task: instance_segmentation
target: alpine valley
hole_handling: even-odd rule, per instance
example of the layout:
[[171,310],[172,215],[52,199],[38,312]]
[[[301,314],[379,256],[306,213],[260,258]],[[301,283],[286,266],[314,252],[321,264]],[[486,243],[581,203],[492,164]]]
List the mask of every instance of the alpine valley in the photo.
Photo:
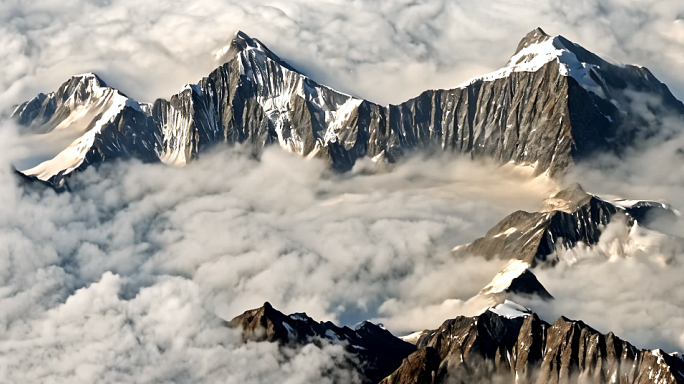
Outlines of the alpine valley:
[[[588,249],[616,258],[665,253],[662,263],[672,262],[666,255],[684,252],[684,239],[657,231],[654,219],[679,220],[679,213],[667,203],[654,200],[632,200],[589,193],[568,177],[578,165],[591,163],[599,153],[619,156],[638,149],[645,140],[659,135],[663,121],[684,123],[684,105],[645,67],[611,63],[561,36],[550,36],[538,27],[523,37],[507,64],[499,70],[470,80],[453,89],[429,90],[400,104],[384,106],[322,86],[290,66],[258,40],[239,32],[216,56],[223,64],[197,83],[183,86],[177,94],[150,103],[133,100],[91,72],[71,77],[54,92],[39,95],[15,107],[12,114],[23,136],[45,145],[15,165],[18,177],[24,185],[70,193],[69,184],[87,168],[116,160],[137,159],[143,162],[182,166],[221,146],[240,146],[256,158],[271,144],[306,158],[322,158],[334,172],[347,173],[363,158],[390,165],[416,153],[447,153],[532,170],[533,177],[546,177],[559,185],[558,192],[542,201],[537,212],[514,211],[475,241],[455,247],[450,256],[459,261],[474,257],[505,261],[505,268],[466,303],[478,313],[443,319],[440,327],[397,337],[381,325],[366,321],[352,328],[314,320],[304,313],[284,314],[268,303],[225,321],[224,326],[240,330],[244,342],[268,342],[297,350],[313,344],[343,346],[346,355],[337,368],[355,372],[367,383],[400,384],[475,383],[556,383],[684,384],[684,360],[674,351],[640,349],[612,333],[601,333],[579,319],[543,319],[535,311],[535,304],[557,300],[535,275],[536,271],[555,268],[560,260],[571,263]],[[637,101],[645,95],[650,99],[647,114]]]

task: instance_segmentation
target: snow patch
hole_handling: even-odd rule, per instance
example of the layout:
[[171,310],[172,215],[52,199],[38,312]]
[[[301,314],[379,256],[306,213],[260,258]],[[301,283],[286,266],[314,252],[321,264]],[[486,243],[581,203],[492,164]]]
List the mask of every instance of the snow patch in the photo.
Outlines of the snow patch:
[[516,227],[512,227],[503,232],[493,236],[494,238],[503,237],[501,236],[505,237],[509,236],[517,231],[517,229]]
[[282,322],[283,327],[287,330],[288,334],[288,339],[293,339],[295,334],[295,332],[293,328],[287,323],[286,322]]
[[527,262],[520,260],[511,260],[501,272],[499,272],[489,284],[483,288],[480,294],[492,294],[504,292],[510,285],[513,279],[517,278],[527,270],[530,266]]
[[533,312],[528,308],[509,300],[505,300],[504,303],[498,305],[488,310],[496,314],[510,319],[529,316]]
[[296,313],[289,315],[289,317],[294,320],[301,321],[305,321],[305,322],[309,320],[308,316],[304,313]]
[[418,331],[405,336],[399,337],[402,340],[411,344],[412,344],[416,345],[421,336],[427,333],[427,331]]
[[513,73],[518,72],[536,72],[549,62],[556,61],[560,64],[559,71],[562,76],[572,77],[584,88],[603,98],[608,98],[600,84],[595,81],[595,78],[602,82],[599,73],[594,69],[598,67],[592,64],[581,62],[574,53],[561,43],[560,36],[554,36],[538,43],[529,46],[522,49],[510,59],[508,65],[498,70],[485,75],[473,78],[457,86],[457,88],[464,88],[476,82],[481,81],[487,82],[508,77]]
[[325,337],[329,340],[334,344],[338,344],[342,342],[342,341],[338,335],[334,332],[332,330],[328,329],[325,333]]

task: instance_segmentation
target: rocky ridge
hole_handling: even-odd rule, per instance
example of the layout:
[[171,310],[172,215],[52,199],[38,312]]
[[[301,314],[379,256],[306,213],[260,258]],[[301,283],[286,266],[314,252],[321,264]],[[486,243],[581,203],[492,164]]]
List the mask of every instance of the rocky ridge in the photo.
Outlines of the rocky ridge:
[[347,361],[344,368],[358,369],[367,382],[376,383],[399,367],[403,359],[416,350],[415,346],[395,337],[387,330],[375,324],[368,322],[361,323],[353,330],[347,327],[338,327],[330,322],[317,322],[303,313],[297,313],[287,316],[273,308],[269,303],[265,303],[262,307],[248,311],[232,319],[227,325],[234,328],[241,328],[244,341],[263,341],[276,342],[280,344],[295,347],[311,343],[321,344],[326,343],[344,345],[349,355],[356,358]]
[[[431,90],[401,104],[384,106],[341,93],[317,83],[288,65],[258,40],[238,31],[232,42],[218,55],[226,62],[197,84],[185,86],[168,100],[160,99],[151,104],[138,103],[107,87],[93,74],[72,77],[56,92],[39,96],[18,106],[13,113],[14,119],[30,133],[49,134],[64,128],[82,132],[66,149],[32,168],[20,170],[27,175],[58,185],[64,176],[91,164],[121,157],[133,157],[179,165],[196,158],[205,150],[220,143],[248,145],[257,153],[265,146],[276,143],[287,150],[305,156],[326,158],[335,169],[348,170],[361,157],[392,161],[406,153],[418,149],[453,151],[471,156],[492,158],[500,162],[533,166],[536,174],[544,173],[558,179],[575,163],[599,150],[619,151],[640,138],[638,132],[653,132],[658,123],[641,117],[632,106],[638,99],[637,94],[647,94],[662,101],[652,112],[654,116],[684,116],[684,106],[645,67],[613,65],[561,36],[551,36],[536,28],[522,39],[514,55],[502,69],[447,90]],[[115,95],[116,102],[109,102],[108,95]]]
[[[459,317],[446,321],[436,330],[423,336],[418,342],[419,351],[407,359],[397,371],[408,377],[419,375],[427,376],[425,371],[431,369],[433,381],[416,381],[387,378],[383,383],[435,383],[480,381],[489,382],[496,381],[522,383],[581,383],[585,382],[604,383],[684,383],[684,363],[677,357],[667,354],[661,350],[640,350],[611,333],[604,335],[580,321],[575,321],[562,317],[550,325],[533,314],[510,318],[498,315],[489,310],[477,317]],[[422,358],[426,369],[415,368],[415,360],[421,357],[421,353],[430,357]],[[435,355],[428,348],[440,355],[436,370]]]
[[684,360],[659,350],[640,350],[612,333],[603,334],[580,321],[575,321],[562,317],[550,325],[533,313],[501,315],[490,309],[475,317],[460,316],[446,321],[437,329],[423,333],[415,347],[398,339],[382,328],[367,322],[355,331],[345,327],[340,329],[330,322],[318,323],[303,314],[284,315],[266,303],[263,307],[246,312],[230,321],[229,326],[242,328],[245,341],[270,341],[294,347],[310,343],[343,343],[350,355],[367,365],[357,366],[367,381],[388,384],[422,384],[483,382],[548,383],[645,383],[673,384],[684,382]]
[[[563,249],[571,249],[579,245],[592,246],[599,242],[602,231],[609,223],[621,220],[629,231],[636,231],[648,224],[649,212],[675,214],[667,204],[648,201],[624,201],[612,202],[595,195],[585,192],[579,184],[575,183],[545,201],[541,210],[537,212],[516,211],[502,220],[487,232],[485,236],[465,245],[457,247],[452,251],[455,257],[463,257],[477,255],[489,258],[513,258],[521,260],[531,267],[541,264],[557,262],[556,251]],[[637,218],[644,220],[643,224]]]

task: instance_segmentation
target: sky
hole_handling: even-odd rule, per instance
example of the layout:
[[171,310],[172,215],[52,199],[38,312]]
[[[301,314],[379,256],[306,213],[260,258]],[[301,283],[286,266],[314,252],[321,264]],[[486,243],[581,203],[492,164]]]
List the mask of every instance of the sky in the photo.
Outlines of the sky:
[[[305,311],[314,318],[351,326],[367,318],[382,322],[397,335],[434,326],[467,310],[463,302],[478,292],[506,263],[475,258],[454,261],[449,251],[480,236],[515,209],[535,211],[559,186],[543,178],[531,178],[529,169],[506,167],[462,158],[413,156],[387,169],[363,160],[348,174],[332,174],[320,160],[303,160],[276,148],[267,149],[259,160],[246,156],[241,148],[216,150],[183,168],[133,162],[107,164],[87,170],[72,181],[73,193],[20,188],[8,165],[27,154],[17,143],[16,128],[5,119],[0,127],[0,190],[0,377],[2,382],[241,382],[358,382],[353,372],[332,369],[345,353],[339,346],[291,350],[266,343],[244,343],[221,322],[268,301],[285,313]],[[379,103],[398,103],[431,88],[448,88],[504,65],[522,37],[538,25],[551,34],[560,34],[613,61],[646,65],[682,99],[684,90],[684,4],[679,1],[437,1],[214,1],[186,2],[7,0],[0,3],[0,104],[2,111],[38,93],[54,90],[73,74],[92,71],[139,102],[169,96],[186,83],[195,82],[218,65],[213,54],[227,43],[238,28],[261,41],[282,58],[318,82]],[[649,256],[635,251],[613,257],[608,239],[605,246],[576,256],[563,254],[559,268],[538,271],[539,279],[557,299],[553,304],[532,303],[547,322],[562,314],[583,320],[605,333],[612,330],[641,347],[684,351],[684,304],[679,276],[684,272],[684,256],[664,243]],[[591,192],[632,198],[663,199],[684,213],[681,128],[665,122],[673,140],[647,142],[622,158],[602,157],[569,175]],[[667,228],[674,235],[684,234],[681,223]],[[626,236],[617,228],[612,239]]]

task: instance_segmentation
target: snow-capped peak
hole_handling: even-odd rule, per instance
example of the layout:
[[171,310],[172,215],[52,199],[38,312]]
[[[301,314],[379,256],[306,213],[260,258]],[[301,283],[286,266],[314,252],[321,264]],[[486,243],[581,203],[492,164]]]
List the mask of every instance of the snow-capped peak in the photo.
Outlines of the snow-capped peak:
[[[546,34],[538,27],[525,37],[521,42],[516,53],[511,58],[505,67],[485,75],[473,78],[461,84],[456,88],[463,88],[478,81],[492,81],[507,77],[516,72],[536,72],[548,63],[555,61],[559,62],[559,71],[561,75],[575,79],[582,87],[604,98],[607,97],[602,86],[603,81],[599,73],[595,69],[604,61],[575,44],[569,41],[560,35],[552,36]],[[582,59],[578,58],[578,52]]]
[[[140,105],[117,90],[109,87],[95,73],[84,73],[73,77],[61,87],[57,94],[53,93],[47,96],[58,101],[57,109],[67,115],[61,121],[57,121],[49,132],[40,138],[48,141],[55,136],[60,138],[73,140],[65,149],[58,153],[54,154],[52,158],[27,169],[21,170],[25,174],[46,181],[61,174],[65,175],[73,171],[83,163],[97,136],[107,124],[113,121],[126,106],[142,112]],[[63,117],[61,113],[55,114]]]

